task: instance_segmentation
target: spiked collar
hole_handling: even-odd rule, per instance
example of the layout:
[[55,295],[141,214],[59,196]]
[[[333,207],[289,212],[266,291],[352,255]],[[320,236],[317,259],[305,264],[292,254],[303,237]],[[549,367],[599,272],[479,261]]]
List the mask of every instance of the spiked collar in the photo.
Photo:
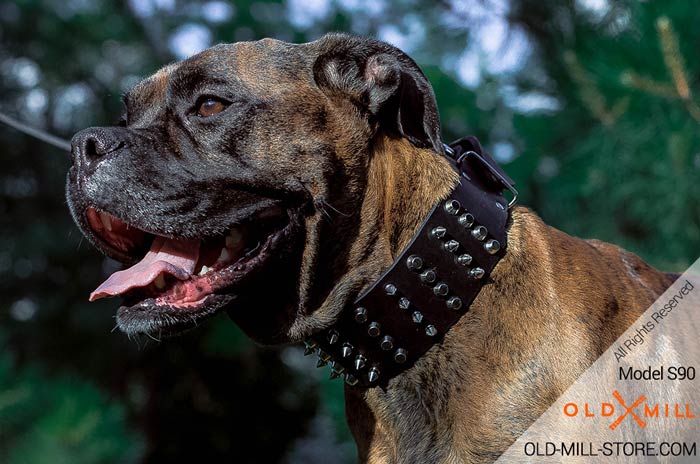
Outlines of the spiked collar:
[[[460,174],[460,181],[448,197],[435,205],[408,245],[389,268],[342,313],[336,323],[307,340],[305,354],[319,353],[318,367],[331,364],[331,378],[344,377],[348,385],[365,387],[385,386],[390,379],[409,368],[434,345],[440,342],[449,329],[466,313],[483,286],[488,285],[490,273],[505,253],[509,210],[518,198],[514,183],[482,147],[475,137],[465,137],[445,146],[446,157]],[[503,195],[506,189],[513,195],[509,203]]]

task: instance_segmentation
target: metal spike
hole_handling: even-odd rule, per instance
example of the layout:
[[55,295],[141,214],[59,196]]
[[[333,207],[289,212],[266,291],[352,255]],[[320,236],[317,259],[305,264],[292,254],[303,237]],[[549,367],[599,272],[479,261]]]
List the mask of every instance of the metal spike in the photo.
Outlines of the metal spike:
[[354,386],[358,384],[358,381],[356,377],[351,374],[347,373],[346,375],[345,373],[345,380],[346,384],[351,385],[349,386]]
[[305,346],[304,351],[304,356],[308,356],[314,353],[315,352],[318,345],[315,341],[311,341],[307,340],[303,342]]
[[415,271],[419,270],[423,267],[424,263],[423,259],[419,256],[415,255],[412,255],[408,257],[406,262],[408,269]]
[[460,215],[458,219],[458,223],[465,228],[469,228],[473,225],[475,220],[474,216],[470,213],[465,213],[461,215]]
[[395,351],[394,356],[394,361],[400,364],[405,363],[407,359],[407,352],[404,348],[399,348]]
[[462,254],[455,257],[455,262],[460,265],[465,266],[467,266],[471,264],[473,259],[471,255],[467,254]]
[[375,337],[379,336],[381,331],[381,327],[379,323],[377,322],[371,322],[369,325],[367,332],[370,337]]
[[332,380],[339,378],[345,371],[345,370],[341,365],[334,361],[334,362],[331,363],[331,367],[330,378]]
[[358,354],[355,358],[354,365],[356,370],[360,370],[366,365],[367,359],[366,357],[360,354]]
[[331,345],[335,344],[338,340],[339,339],[339,335],[338,331],[334,330],[330,330],[332,331],[329,331],[327,339],[328,339],[328,343]]
[[474,267],[476,268],[471,269],[469,273],[470,277],[474,279],[480,279],[484,277],[485,273],[484,269],[483,269],[479,267]]
[[341,354],[343,358],[345,358],[349,357],[352,353],[354,348],[353,347],[350,343],[345,343],[342,345]]
[[434,337],[436,334],[437,336],[437,330],[435,326],[431,324],[425,327],[425,332],[427,336]]
[[447,284],[443,282],[439,282],[433,287],[433,291],[435,295],[442,296],[446,296],[449,292],[449,288]]
[[419,311],[414,311],[412,314],[412,319],[414,323],[418,324],[422,323],[423,319],[423,314]]
[[459,248],[460,244],[455,240],[447,240],[443,245],[443,249],[446,251],[453,253]]
[[462,306],[462,301],[459,297],[455,296],[451,296],[447,301],[446,304],[449,309],[455,310],[459,310]]
[[409,299],[405,297],[401,297],[399,300],[398,304],[399,308],[404,309],[404,310],[409,308],[410,306],[410,301]]
[[380,344],[381,349],[385,351],[390,351],[393,347],[394,342],[393,337],[389,336],[390,335],[385,335],[382,340]]
[[427,284],[430,284],[436,281],[437,277],[436,272],[431,269],[429,269],[420,274],[421,281]]
[[363,323],[367,321],[367,312],[366,308],[362,307],[359,307],[355,309],[355,313],[354,315],[355,321],[359,323]]
[[445,202],[444,207],[445,210],[448,214],[455,215],[459,214],[459,210],[461,209],[461,205],[459,201],[458,200],[450,199]]
[[378,368],[375,367],[371,367],[368,373],[368,379],[370,383],[372,383],[376,382],[379,378],[380,372]]
[[447,229],[443,226],[435,226],[431,231],[432,238],[441,239],[446,235]]
[[487,228],[483,226],[477,226],[471,231],[471,235],[477,240],[481,241],[485,239],[488,233]]
[[397,291],[398,291],[396,286],[393,284],[391,283],[389,283],[384,286],[384,289],[387,295],[392,296],[396,295]]
[[319,358],[316,367],[319,368],[327,365],[331,358],[330,354],[323,352],[325,351],[320,350],[319,353]]
[[496,254],[500,249],[500,244],[497,240],[493,239],[489,239],[484,245],[484,249],[490,254]]

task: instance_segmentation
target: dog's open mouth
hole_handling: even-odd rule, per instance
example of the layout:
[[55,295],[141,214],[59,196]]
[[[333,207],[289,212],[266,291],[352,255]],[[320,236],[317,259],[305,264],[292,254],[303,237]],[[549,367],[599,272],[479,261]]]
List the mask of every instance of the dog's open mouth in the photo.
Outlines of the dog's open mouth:
[[[104,297],[123,296],[125,305],[119,310],[117,319],[121,328],[129,332],[125,320],[141,319],[176,332],[203,316],[212,314],[235,297],[234,289],[264,265],[278,245],[289,235],[290,219],[286,211],[278,207],[267,208],[242,223],[232,225],[225,234],[189,239],[171,238],[139,229],[106,212],[90,207],[86,210],[87,223],[94,235],[109,249],[116,251],[115,255],[130,257],[139,261],[130,267],[114,273],[90,294],[90,302]],[[167,317],[153,319],[159,314]]]

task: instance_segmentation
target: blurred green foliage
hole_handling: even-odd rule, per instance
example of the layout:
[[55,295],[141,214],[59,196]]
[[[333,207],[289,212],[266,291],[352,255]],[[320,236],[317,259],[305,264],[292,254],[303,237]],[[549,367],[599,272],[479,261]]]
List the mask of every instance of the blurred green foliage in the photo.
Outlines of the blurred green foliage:
[[17,368],[6,352],[0,359],[0,462],[12,464],[43,463],[49,456],[51,462],[64,464],[90,464],[124,462],[133,462],[143,449],[143,440],[133,431],[126,428],[124,407],[115,401],[107,402],[104,393],[76,376],[59,378],[50,377],[41,372],[41,368],[32,364]]
[[[483,0],[425,2],[416,0],[384,1],[352,0],[202,2],[182,0],[19,0],[0,2],[0,110],[67,137],[83,126],[115,123],[121,110],[119,95],[137,81],[167,63],[212,43],[272,37],[290,41],[309,41],[328,31],[341,30],[381,37],[401,46],[423,67],[437,94],[446,142],[470,133],[478,136],[517,181],[522,203],[530,206],[550,224],[578,236],[599,238],[624,246],[665,270],[682,270],[700,255],[699,63],[694,53],[700,41],[700,9],[685,1]],[[314,462],[352,462],[354,453],[343,415],[342,385],[328,381],[296,347],[264,348],[255,346],[224,316],[181,338],[164,342],[129,339],[113,330],[114,301],[86,304],[90,290],[116,267],[83,242],[65,207],[62,184],[69,165],[68,155],[0,126],[0,341],[0,462],[84,462]]]

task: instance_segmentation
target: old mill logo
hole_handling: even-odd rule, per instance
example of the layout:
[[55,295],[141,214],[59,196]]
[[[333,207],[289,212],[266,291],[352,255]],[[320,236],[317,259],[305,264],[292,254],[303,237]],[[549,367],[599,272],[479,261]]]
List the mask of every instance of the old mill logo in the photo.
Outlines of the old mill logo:
[[633,420],[639,427],[645,428],[648,420],[661,418],[684,419],[695,419],[696,415],[691,410],[690,404],[668,403],[649,403],[646,396],[642,395],[632,402],[626,402],[617,390],[614,390],[612,395],[618,404],[611,402],[602,402],[599,406],[586,403],[582,405],[572,402],[564,404],[563,411],[567,417],[574,417],[581,416],[585,418],[604,417],[617,417],[608,427],[614,431],[621,423],[627,419]]

